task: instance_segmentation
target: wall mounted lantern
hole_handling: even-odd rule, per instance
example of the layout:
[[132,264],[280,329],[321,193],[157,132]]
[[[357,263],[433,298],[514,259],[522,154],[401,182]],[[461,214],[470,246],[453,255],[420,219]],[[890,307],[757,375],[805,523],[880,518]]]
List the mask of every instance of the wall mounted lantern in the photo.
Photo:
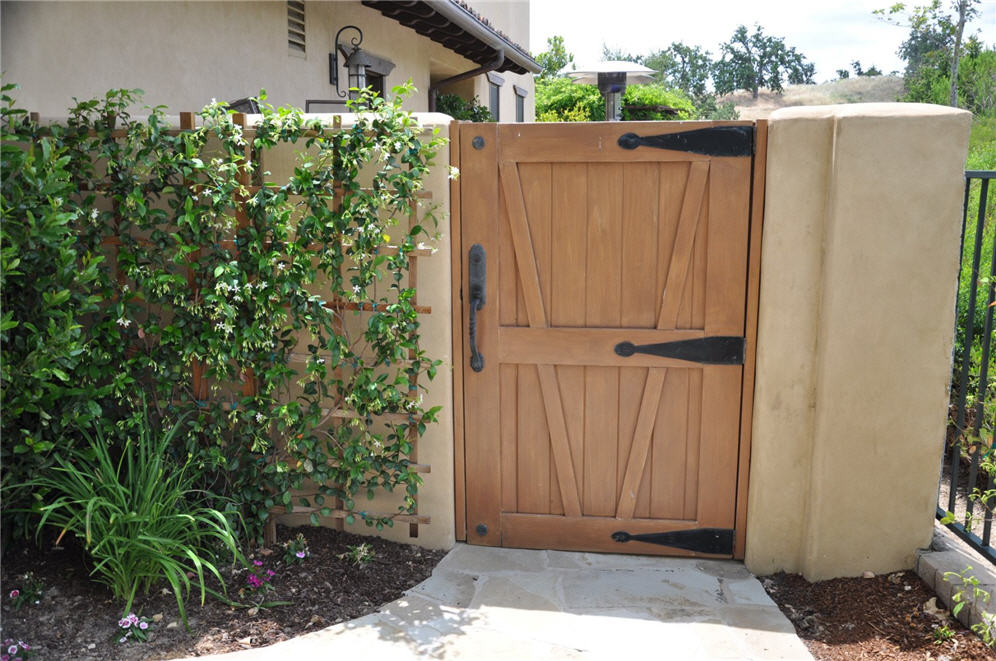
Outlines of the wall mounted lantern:
[[[357,27],[350,24],[341,28],[336,34],[334,51],[329,54],[330,78],[330,84],[335,86],[337,94],[341,97],[346,97],[348,92],[349,99],[355,99],[358,93],[352,89],[364,89],[367,85],[367,69],[376,63],[377,59],[370,56],[360,48],[363,38],[363,32]],[[347,91],[341,90],[339,84],[339,65],[338,60],[340,53],[344,60],[344,64],[348,71],[348,82]],[[358,36],[349,39],[349,44],[352,48],[350,53],[340,42],[340,37],[344,30],[354,30]]]

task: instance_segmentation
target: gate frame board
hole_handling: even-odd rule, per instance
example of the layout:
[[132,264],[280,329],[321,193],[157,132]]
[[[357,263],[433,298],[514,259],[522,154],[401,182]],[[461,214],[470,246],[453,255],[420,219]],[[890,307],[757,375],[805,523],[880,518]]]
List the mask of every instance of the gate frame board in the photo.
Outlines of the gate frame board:
[[[744,357],[737,468],[734,559],[743,559],[746,546],[747,499],[754,392],[754,376],[757,332],[761,245],[763,219],[767,144],[767,120],[754,120],[755,144],[750,186],[750,219],[748,228],[746,302],[744,335],[746,343]],[[462,183],[459,177],[451,181],[450,230],[451,240],[453,352],[454,414],[454,450],[455,534],[457,541],[467,541],[466,503],[467,491],[467,466],[465,450],[465,400],[463,370],[467,368],[463,353],[463,334],[465,330],[463,295],[466,247],[462,245],[461,218]],[[450,165],[459,169],[463,130],[488,131],[485,150],[494,146],[498,132],[495,123],[490,126],[454,121],[450,131]],[[694,128],[723,125],[719,122],[694,122]],[[494,466],[500,468],[500,462],[495,461]]]

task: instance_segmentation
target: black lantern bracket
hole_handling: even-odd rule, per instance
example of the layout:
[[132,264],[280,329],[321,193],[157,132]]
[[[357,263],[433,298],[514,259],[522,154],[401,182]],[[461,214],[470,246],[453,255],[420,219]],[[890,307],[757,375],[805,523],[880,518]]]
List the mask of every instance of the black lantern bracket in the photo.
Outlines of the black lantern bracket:
[[[340,53],[344,60],[345,65],[349,67],[351,59],[355,56],[362,53],[360,46],[363,41],[363,34],[361,29],[354,25],[346,25],[339,29],[336,34],[333,52],[329,53],[330,80],[330,84],[334,86],[339,97],[346,97],[348,92],[340,89],[339,80],[339,65],[338,60]],[[349,39],[349,44],[352,48],[351,52],[347,51],[339,39],[345,30],[354,30],[357,34]]]

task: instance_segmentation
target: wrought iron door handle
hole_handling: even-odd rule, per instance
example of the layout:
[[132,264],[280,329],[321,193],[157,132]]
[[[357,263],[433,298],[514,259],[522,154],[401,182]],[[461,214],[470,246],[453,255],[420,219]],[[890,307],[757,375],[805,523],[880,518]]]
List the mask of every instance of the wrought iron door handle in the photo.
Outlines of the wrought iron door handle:
[[469,251],[469,303],[470,313],[468,326],[471,355],[470,362],[471,368],[476,372],[482,371],[484,367],[484,359],[477,347],[476,337],[477,311],[484,306],[486,299],[486,254],[481,244],[474,244]]

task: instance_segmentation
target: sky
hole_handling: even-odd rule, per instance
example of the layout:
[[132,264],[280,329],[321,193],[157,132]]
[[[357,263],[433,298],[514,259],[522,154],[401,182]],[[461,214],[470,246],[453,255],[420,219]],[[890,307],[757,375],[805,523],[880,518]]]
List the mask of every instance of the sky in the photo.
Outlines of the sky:
[[[567,49],[578,66],[601,60],[603,44],[636,55],[667,48],[674,40],[703,47],[715,58],[719,55],[719,44],[728,40],[741,23],[752,30],[754,23],[759,23],[767,35],[785,38],[786,45],[797,49],[816,66],[815,81],[819,83],[836,78],[836,69],[851,69],[851,62],[858,59],[864,68],[874,65],[885,73],[903,70],[904,65],[895,52],[908,33],[907,29],[886,23],[872,14],[873,10],[890,6],[895,0],[830,0],[816,3],[805,0],[711,0],[705,1],[641,0],[530,0],[530,50],[534,55],[547,50],[547,39],[554,35],[563,35]],[[965,32],[976,33],[987,45],[996,42],[996,0],[981,0],[979,15]],[[927,0],[913,0],[910,5],[927,4]]]

